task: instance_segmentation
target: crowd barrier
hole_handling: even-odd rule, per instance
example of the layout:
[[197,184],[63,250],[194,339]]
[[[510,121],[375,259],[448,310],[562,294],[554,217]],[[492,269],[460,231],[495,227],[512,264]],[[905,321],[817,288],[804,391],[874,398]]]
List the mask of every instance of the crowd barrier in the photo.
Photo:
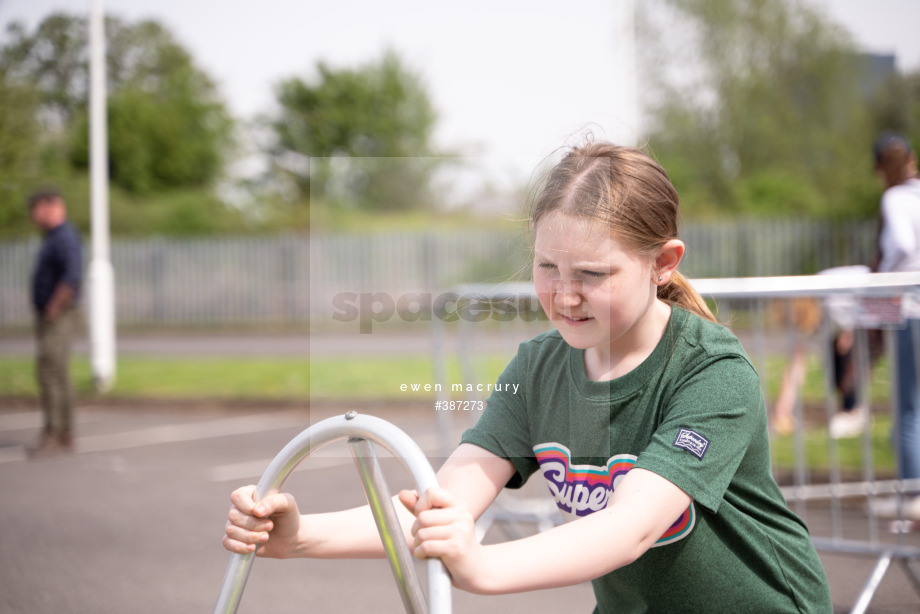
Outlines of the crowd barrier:
[[[830,310],[846,313],[855,336],[854,356],[860,403],[871,408],[871,420],[894,415],[898,393],[894,332],[912,318],[920,318],[920,273],[855,274],[694,280],[694,288],[711,303],[719,320],[737,332],[760,374],[768,409],[772,413],[778,393],[768,389],[766,374],[790,368],[797,352],[805,351],[822,375],[821,401],[804,403],[800,381],[794,381],[794,426],[783,442],[792,449],[791,460],[774,458],[774,472],[790,507],[806,522],[819,552],[868,557],[876,561],[851,609],[854,614],[865,612],[893,563],[899,564],[920,597],[920,522],[904,507],[905,494],[920,492],[920,480],[898,480],[896,467],[878,468],[876,457],[898,458],[896,432],[890,439],[874,437],[869,426],[858,436],[859,468],[842,468],[840,446],[854,444],[831,436],[828,427],[839,407],[834,380],[831,341],[840,328],[831,317]],[[521,523],[529,523],[541,530],[561,522],[555,509],[546,505],[545,498],[503,496],[482,520],[485,528],[498,522],[512,538],[519,534]],[[466,381],[481,381],[483,370],[476,349],[477,337],[500,334],[501,323],[487,325],[460,319],[457,352]],[[450,289],[453,294],[486,304],[537,298],[531,283],[467,284]],[[887,402],[871,404],[868,330],[881,331],[890,380]],[[793,312],[804,301],[817,306],[820,316],[808,331]],[[443,372],[449,349],[437,342],[436,372]],[[894,509],[893,517],[881,517],[878,511],[882,503]],[[515,343],[534,333],[533,325],[514,338]],[[914,349],[920,348],[920,327],[914,331]],[[781,438],[772,431],[774,448]],[[816,456],[818,447],[826,452]]]

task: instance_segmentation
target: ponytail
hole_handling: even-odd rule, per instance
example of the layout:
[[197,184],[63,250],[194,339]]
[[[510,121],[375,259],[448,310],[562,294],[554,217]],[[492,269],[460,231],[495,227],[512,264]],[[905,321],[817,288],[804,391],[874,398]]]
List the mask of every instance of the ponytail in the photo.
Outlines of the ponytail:
[[684,308],[699,316],[714,322],[717,321],[705,301],[684,276],[677,271],[672,271],[670,282],[658,288],[657,297],[664,302]]

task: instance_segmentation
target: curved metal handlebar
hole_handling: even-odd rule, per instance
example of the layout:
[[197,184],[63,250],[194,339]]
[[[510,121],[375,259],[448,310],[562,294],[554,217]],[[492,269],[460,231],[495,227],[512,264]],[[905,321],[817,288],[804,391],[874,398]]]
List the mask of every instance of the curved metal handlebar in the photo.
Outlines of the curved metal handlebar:
[[[439,558],[427,560],[428,610],[401,530],[396,519],[396,512],[386,486],[371,442],[378,444],[395,456],[413,478],[420,493],[437,484],[435,473],[424,454],[414,441],[400,429],[382,419],[350,412],[342,416],[326,419],[306,429],[286,445],[273,460],[258,483],[255,494],[256,501],[279,491],[298,464],[313,452],[330,442],[347,438],[363,482],[374,517],[381,535],[389,562],[400,589],[407,611],[450,614],[451,608],[449,576]],[[213,612],[217,614],[232,614],[236,612],[255,556],[254,552],[247,554],[232,554]]]

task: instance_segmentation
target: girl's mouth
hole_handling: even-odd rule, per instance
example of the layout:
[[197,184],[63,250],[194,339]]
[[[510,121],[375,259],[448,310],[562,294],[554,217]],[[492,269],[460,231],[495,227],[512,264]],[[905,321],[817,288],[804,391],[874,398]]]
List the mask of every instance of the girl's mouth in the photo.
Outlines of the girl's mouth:
[[560,314],[564,322],[572,326],[576,326],[583,325],[594,319],[586,316],[582,317],[571,317]]

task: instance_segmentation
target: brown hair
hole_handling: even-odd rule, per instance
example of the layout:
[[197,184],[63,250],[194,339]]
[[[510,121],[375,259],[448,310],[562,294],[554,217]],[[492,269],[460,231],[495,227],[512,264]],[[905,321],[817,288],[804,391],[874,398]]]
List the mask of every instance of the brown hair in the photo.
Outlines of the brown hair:
[[876,140],[873,149],[876,170],[882,174],[887,187],[899,185],[916,174],[916,168],[910,164],[915,161],[915,155],[909,142],[903,135],[892,132],[883,132]]
[[44,187],[31,193],[27,200],[27,205],[30,211],[35,208],[38,204],[51,201],[62,200],[62,193],[55,188],[51,187]]
[[[531,218],[534,229],[544,216],[557,212],[602,223],[608,226],[612,234],[648,257],[654,256],[665,243],[678,237],[677,225],[679,197],[664,169],[642,150],[601,142],[591,142],[583,146],[574,148],[550,171],[535,200]],[[658,288],[657,297],[663,301],[680,306],[707,319],[716,320],[703,299],[680,273],[673,271],[670,282]]]

